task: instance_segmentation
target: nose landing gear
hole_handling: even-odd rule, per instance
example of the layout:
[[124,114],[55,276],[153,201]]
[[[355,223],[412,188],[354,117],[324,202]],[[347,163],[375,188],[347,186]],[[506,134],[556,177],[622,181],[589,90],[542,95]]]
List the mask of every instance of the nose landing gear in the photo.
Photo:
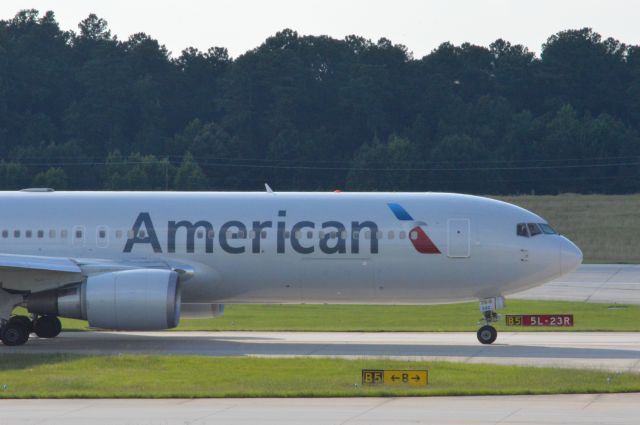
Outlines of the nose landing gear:
[[480,299],[480,309],[483,315],[483,317],[479,323],[483,325],[477,332],[477,337],[480,343],[485,344],[492,344],[497,338],[497,330],[490,324],[501,320],[501,316],[496,311],[496,309],[503,308],[505,307],[504,297],[495,297],[497,298]]

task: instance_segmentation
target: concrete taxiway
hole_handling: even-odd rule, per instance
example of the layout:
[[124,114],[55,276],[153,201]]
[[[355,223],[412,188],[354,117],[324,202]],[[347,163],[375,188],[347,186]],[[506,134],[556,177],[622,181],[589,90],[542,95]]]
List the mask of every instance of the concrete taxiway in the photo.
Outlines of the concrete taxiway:
[[558,279],[536,288],[509,296],[510,299],[560,300],[567,301],[575,301],[597,303],[607,303],[640,304],[640,265],[596,265],[589,264],[581,266],[575,271]]
[[581,332],[577,333],[539,332],[500,332],[497,342],[490,346],[481,345],[477,342],[475,333],[468,332],[448,333],[367,333],[333,332],[67,332],[52,340],[32,339],[28,344],[18,347],[2,347],[2,353],[30,353],[121,354],[199,355],[212,356],[270,356],[285,357],[300,356],[354,358],[382,358],[424,360],[442,360],[472,363],[485,363],[515,365],[587,368],[640,372],[640,333],[597,333]]
[[65,425],[106,424],[112,425],[153,424],[175,425],[236,424],[275,424],[282,425],[303,423],[313,425],[336,424],[471,424],[476,425],[503,424],[568,424],[593,424],[626,425],[637,424],[640,394],[639,394],[467,397],[399,398],[295,399],[122,400],[0,400],[0,423],[16,425],[30,424]]
[[[423,360],[443,360],[475,363],[592,368],[640,372],[640,333],[500,332],[497,342],[490,346],[478,344],[474,333],[348,333],[326,332],[173,332],[67,332],[53,340],[32,339],[27,345],[20,347],[2,347],[2,352],[43,353],[57,352],[83,354],[138,354],[236,356],[318,356],[352,358],[389,358]],[[558,281],[509,297],[514,298],[619,303],[640,303],[640,265],[583,265],[575,272]]]

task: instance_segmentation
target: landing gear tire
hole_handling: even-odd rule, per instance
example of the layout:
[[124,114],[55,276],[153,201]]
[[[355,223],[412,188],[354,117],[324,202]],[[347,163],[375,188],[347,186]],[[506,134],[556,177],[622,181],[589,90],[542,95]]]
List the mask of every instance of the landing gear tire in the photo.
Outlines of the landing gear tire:
[[8,346],[17,346],[25,344],[29,338],[29,330],[23,324],[18,321],[13,321],[9,320],[2,328],[1,333],[1,338],[3,343]]
[[43,338],[54,338],[60,334],[62,328],[60,320],[56,316],[50,315],[45,315],[40,317],[39,317],[34,321],[33,326],[34,331],[38,337]]
[[494,327],[489,325],[485,325],[480,328],[477,332],[477,337],[480,343],[485,344],[492,344],[496,340],[497,336],[497,331]]
[[29,334],[33,332],[33,322],[26,316],[16,315],[18,316],[13,316],[9,319],[8,323],[18,323],[24,326],[27,331]]

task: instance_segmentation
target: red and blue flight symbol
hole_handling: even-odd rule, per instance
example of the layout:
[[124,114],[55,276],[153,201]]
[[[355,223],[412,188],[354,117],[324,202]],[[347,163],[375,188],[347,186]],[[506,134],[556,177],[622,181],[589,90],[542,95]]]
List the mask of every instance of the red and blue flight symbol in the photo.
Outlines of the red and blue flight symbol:
[[415,221],[412,217],[400,204],[394,203],[389,203],[387,204],[397,219],[408,224],[410,228],[409,234],[409,238],[415,249],[419,252],[425,254],[440,254],[440,251],[428,236],[421,226],[426,225],[424,222]]

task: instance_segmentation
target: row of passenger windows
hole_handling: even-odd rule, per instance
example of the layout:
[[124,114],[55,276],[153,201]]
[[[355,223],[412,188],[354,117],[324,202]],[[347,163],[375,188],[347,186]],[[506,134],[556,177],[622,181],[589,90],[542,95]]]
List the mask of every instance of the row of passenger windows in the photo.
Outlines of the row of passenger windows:
[[[14,230],[10,231],[5,229],[1,233],[2,238],[6,239],[11,236],[16,239],[23,237],[28,239],[33,238],[44,239],[46,234],[49,239],[67,239],[70,232],[66,229],[51,229],[45,232],[45,230],[23,230]],[[319,239],[327,237],[331,239],[335,239],[339,237],[342,239],[347,239],[348,235],[347,231],[331,231],[327,232],[323,231],[309,231],[298,231],[293,234],[294,239],[313,239],[316,234]],[[363,237],[367,240],[373,239],[384,239],[385,233],[381,231],[373,232],[369,231],[357,232],[352,233],[353,240]],[[226,237],[230,239],[244,239],[247,235],[242,231],[227,231]],[[125,234],[129,238],[133,238],[134,234],[133,230],[124,231],[122,230],[115,230],[114,235],[116,239],[122,239]],[[84,235],[84,230],[79,228],[72,231],[74,239],[83,239]],[[99,228],[97,232],[98,239],[107,239],[107,230],[103,228]],[[396,238],[396,232],[391,230],[386,233],[387,239],[392,240]],[[407,232],[403,231],[398,231],[397,234],[398,239],[407,239]],[[415,240],[419,236],[415,230],[408,233],[411,240]],[[198,239],[203,239],[205,234],[204,230],[200,230],[195,232]],[[138,238],[145,238],[147,235],[143,229],[138,232]],[[215,235],[215,231],[211,230],[206,233],[208,238],[213,239]],[[286,230],[283,235],[286,240],[291,237],[291,231]],[[248,238],[253,239],[256,235],[254,230],[248,232]],[[260,232],[260,237],[264,240],[267,236],[267,231],[264,230]]]

